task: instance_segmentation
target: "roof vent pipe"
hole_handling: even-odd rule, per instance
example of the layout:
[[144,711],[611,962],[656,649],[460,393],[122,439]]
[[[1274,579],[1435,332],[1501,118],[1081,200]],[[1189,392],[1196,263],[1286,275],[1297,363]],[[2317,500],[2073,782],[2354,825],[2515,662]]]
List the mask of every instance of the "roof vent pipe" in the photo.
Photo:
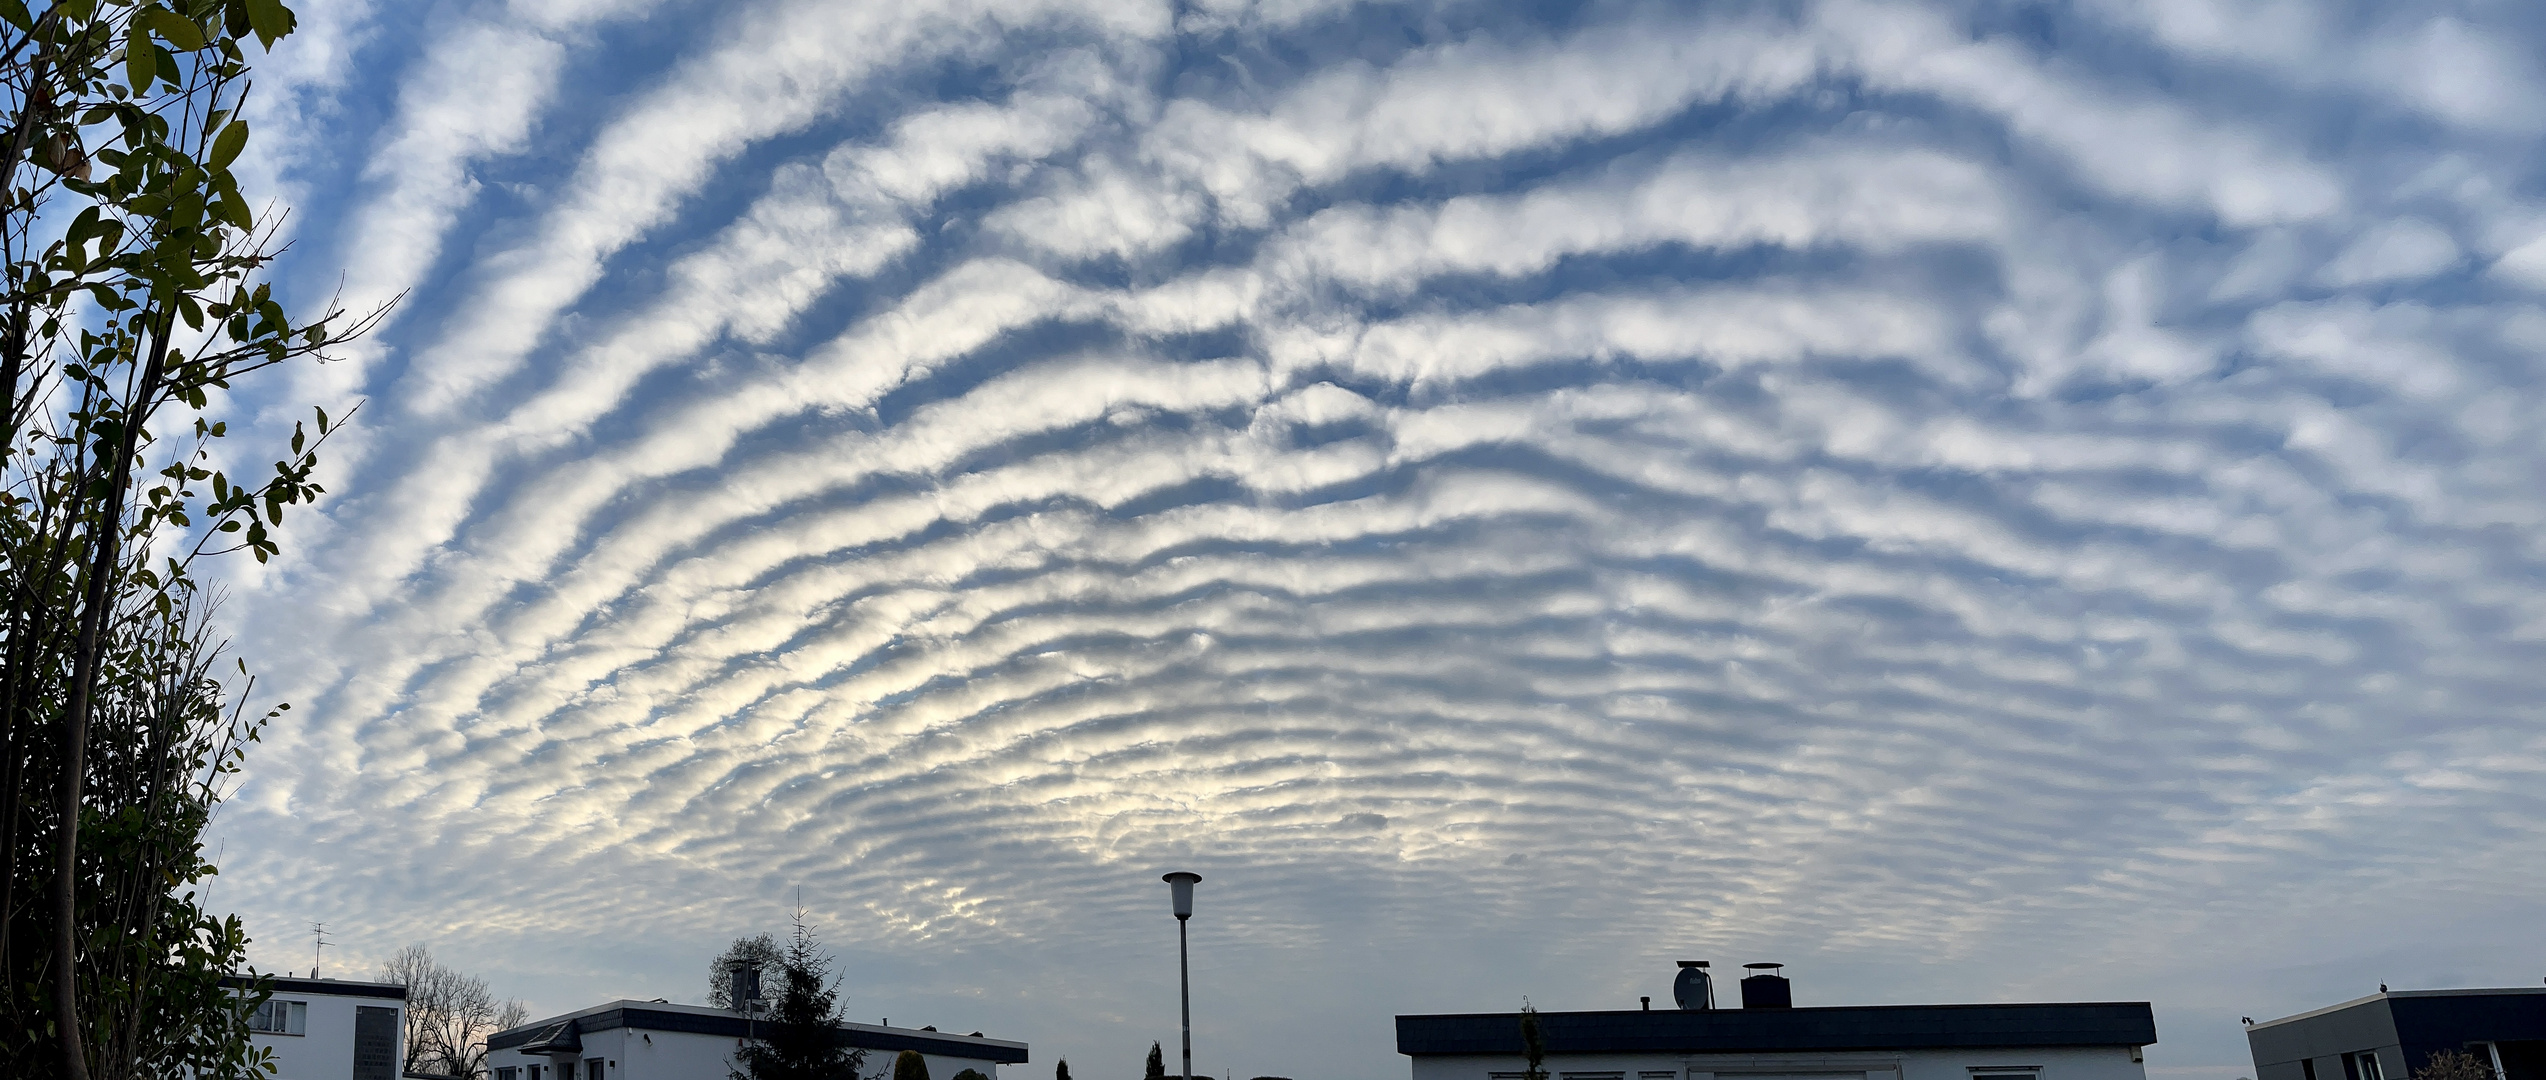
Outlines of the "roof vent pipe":
[[1774,963],[1750,963],[1743,966],[1750,973],[1741,980],[1740,986],[1744,1009],[1792,1008],[1790,981],[1778,973],[1783,965]]
[[1681,1010],[1709,1010],[1715,1007],[1712,979],[1708,970],[1709,962],[1702,960],[1685,960],[1677,962],[1680,970],[1674,984],[1674,999]]

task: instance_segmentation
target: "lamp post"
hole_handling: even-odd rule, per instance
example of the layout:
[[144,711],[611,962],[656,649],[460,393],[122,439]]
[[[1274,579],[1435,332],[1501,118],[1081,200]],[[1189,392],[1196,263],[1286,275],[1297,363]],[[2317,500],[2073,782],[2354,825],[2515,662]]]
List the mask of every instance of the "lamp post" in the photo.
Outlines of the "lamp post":
[[1189,966],[1187,949],[1186,924],[1192,913],[1193,886],[1201,880],[1200,875],[1188,872],[1174,872],[1163,875],[1162,880],[1171,885],[1173,912],[1178,922],[1179,936],[1179,964],[1182,1031],[1182,1080],[1192,1080]]

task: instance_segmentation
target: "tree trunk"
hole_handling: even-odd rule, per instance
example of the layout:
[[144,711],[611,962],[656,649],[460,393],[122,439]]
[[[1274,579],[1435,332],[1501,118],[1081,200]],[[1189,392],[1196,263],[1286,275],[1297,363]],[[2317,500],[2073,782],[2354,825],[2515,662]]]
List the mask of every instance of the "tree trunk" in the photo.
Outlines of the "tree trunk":
[[149,350],[137,393],[125,404],[117,449],[109,466],[108,491],[98,510],[74,661],[74,673],[64,711],[63,775],[60,779],[60,852],[53,892],[55,915],[55,1009],[66,1080],[89,1080],[77,999],[77,842],[87,734],[99,664],[99,641],[110,597],[109,580],[118,572],[123,521],[121,511],[140,432],[150,412],[163,373],[165,341],[175,312],[164,314],[145,344]]

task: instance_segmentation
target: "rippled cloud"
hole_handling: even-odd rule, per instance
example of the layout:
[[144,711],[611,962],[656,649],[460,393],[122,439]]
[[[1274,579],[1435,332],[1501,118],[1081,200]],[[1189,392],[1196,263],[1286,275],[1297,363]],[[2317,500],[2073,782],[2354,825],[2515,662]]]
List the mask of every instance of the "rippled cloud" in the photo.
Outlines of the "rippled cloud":
[[268,966],[304,968],[303,921],[325,919],[356,971],[414,940],[555,1012],[619,996],[692,999],[723,940],[780,924],[798,894],[843,957],[853,1014],[1014,1037],[1099,1077],[1173,1036],[1173,952],[1158,872],[1199,870],[1197,1067],[1304,1077],[1401,1076],[1387,1017],[1407,1010],[1628,1007],[1687,956],[1788,962],[1807,1003],[2146,998],[2160,1007],[2159,1075],[2235,1076],[2244,1050],[2233,1021],[2349,998],[2373,983],[2526,982],[2540,959],[2495,948],[2532,922],[2546,856],[2546,490],[2546,203],[2537,198],[2546,20],[2513,5],[2135,3],[1405,4],[1007,0],[488,3],[332,6],[275,66],[264,184],[297,204],[302,293],[404,301],[381,334],[250,408],[367,401],[330,464],[331,500],[279,565],[238,579],[228,613],[294,720],[269,732],[223,831],[222,901],[245,908]]

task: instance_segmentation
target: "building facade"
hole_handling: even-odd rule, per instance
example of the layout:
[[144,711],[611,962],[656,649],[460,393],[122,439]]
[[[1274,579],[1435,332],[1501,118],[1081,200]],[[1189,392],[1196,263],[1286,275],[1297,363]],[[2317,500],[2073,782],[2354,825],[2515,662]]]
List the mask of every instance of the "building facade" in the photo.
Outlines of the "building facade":
[[2250,1025],[2247,1032],[2257,1080],[2406,1080],[2441,1050],[2466,1051],[2492,1070],[2495,1080],[2546,1080],[2546,986],[2513,988],[2386,991],[2300,1014]]
[[[1662,1010],[1536,1013],[1548,1080],[2146,1080],[2141,1048],[2156,1041],[2152,1010],[2146,1002],[1953,1005],[1794,1007],[1783,977],[1761,976],[1744,982],[1745,1009],[1714,1009],[1709,992],[1682,996],[1692,1007]],[[1397,1016],[1398,1049],[1412,1059],[1412,1080],[1523,1080],[1527,1069],[1521,1013]]]
[[[401,1072],[406,987],[400,985],[326,979],[272,978],[272,996],[250,1016],[251,1043],[271,1054],[275,1080],[398,1080]],[[239,980],[229,980],[234,987],[245,985]]]
[[[623,1000],[513,1028],[490,1037],[487,1062],[494,1080],[729,1080],[741,1042],[769,1023],[719,1008]],[[996,1080],[998,1065],[1026,1063],[1028,1049],[1025,1043],[880,1025],[846,1024],[836,1027],[844,1044],[868,1051],[865,1067],[868,1076],[888,1076],[899,1051],[916,1050],[926,1060],[932,1080],[948,1080],[967,1068]]]

